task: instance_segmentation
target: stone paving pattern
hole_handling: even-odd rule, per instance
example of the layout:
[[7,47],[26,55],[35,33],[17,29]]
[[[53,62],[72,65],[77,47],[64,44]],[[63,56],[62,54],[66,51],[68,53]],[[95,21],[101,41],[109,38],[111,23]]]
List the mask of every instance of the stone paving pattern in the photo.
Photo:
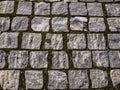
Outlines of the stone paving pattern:
[[26,0],[11,0],[7,1],[1,0],[0,3],[0,90],[62,90],[120,90],[120,0]]

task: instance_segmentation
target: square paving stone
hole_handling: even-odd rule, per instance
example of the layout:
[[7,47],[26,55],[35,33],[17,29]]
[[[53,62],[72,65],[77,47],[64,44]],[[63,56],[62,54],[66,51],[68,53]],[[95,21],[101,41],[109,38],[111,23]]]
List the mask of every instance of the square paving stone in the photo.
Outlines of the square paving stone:
[[46,51],[31,51],[30,54],[30,64],[32,68],[37,68],[38,69],[43,68],[47,68],[48,66],[48,59],[47,61],[48,56],[48,52]]
[[73,51],[72,54],[72,59],[74,66],[74,68],[92,68],[92,63],[91,56],[91,52],[89,51]]
[[93,16],[103,16],[102,4],[100,3],[87,3],[88,13],[88,15]]
[[89,31],[92,32],[102,32],[106,30],[106,25],[105,27],[104,19],[102,18],[90,18],[89,23]]
[[110,51],[109,54],[110,66],[112,68],[120,68],[120,51]]
[[19,83],[20,71],[16,70],[1,70],[0,73],[0,78],[1,76],[0,81],[0,85],[3,90],[18,90],[19,88]]
[[21,48],[24,49],[40,49],[41,41],[42,41],[42,37],[40,33],[31,33],[25,32],[27,33],[23,33],[22,40]]
[[0,14],[12,14],[14,10],[14,1],[0,1]]
[[10,26],[10,18],[8,17],[0,17],[0,32],[8,31]]
[[87,31],[87,25],[88,25],[87,21],[88,21],[86,17],[74,17],[70,19],[70,26],[71,30],[76,31]]
[[14,32],[4,32],[0,34],[0,48],[17,48],[18,46],[18,37],[19,33],[16,32],[12,33]]
[[120,49],[120,35],[118,34],[108,34],[108,40],[110,49]]
[[64,48],[63,47],[63,38],[62,34],[52,34],[48,33],[47,35],[46,33],[45,45],[45,49],[56,49],[56,50]]
[[52,56],[52,69],[68,69],[69,67],[68,56],[66,52],[64,51],[53,51],[52,54],[53,58]]
[[67,44],[68,49],[85,49],[86,47],[86,42],[85,35],[83,34],[67,34],[68,41]]
[[0,69],[4,68],[6,61],[5,63],[6,56],[6,52],[2,50],[0,50]]
[[25,81],[26,85],[26,90],[33,89],[42,89],[43,87],[43,72],[41,71],[33,70],[35,71],[31,70],[28,70],[30,71],[25,71],[25,79],[26,83]]
[[34,31],[46,32],[49,31],[49,26],[50,28],[49,23],[50,18],[44,17],[35,17],[33,19],[32,18],[31,27],[33,30]]
[[108,18],[107,20],[108,22],[109,28],[111,31],[115,31],[118,32],[116,31],[120,32],[120,18]]
[[120,69],[114,69],[110,71],[110,75],[112,80],[113,86],[116,86],[120,84]]
[[14,50],[10,51],[10,53],[8,57],[8,67],[11,69],[23,69],[27,67],[28,63],[28,52],[26,51],[19,51],[15,50],[13,51]]
[[72,3],[71,2],[69,6],[70,12],[70,14],[73,15],[79,15],[86,16],[87,14],[87,10],[85,4],[86,3],[73,2]]
[[49,75],[48,80],[48,89],[66,89],[67,88],[68,80],[67,82],[67,77],[66,73],[65,73],[61,71],[49,70],[48,73],[48,77]]
[[110,16],[120,16],[120,4],[106,4],[105,6],[107,11],[107,15]]
[[92,88],[101,88],[109,86],[108,85],[108,76],[106,71],[101,70],[97,69],[92,69],[94,70],[90,70],[90,78],[92,82]]
[[68,3],[64,2],[55,2],[57,3],[53,3],[52,6],[52,14],[59,15],[67,15],[68,13]]
[[89,82],[87,70],[69,70],[68,73],[68,77],[69,81],[70,89],[88,89],[89,85]]
[[18,5],[16,14],[27,15],[31,15],[32,11],[32,2],[23,1],[19,1],[21,2],[18,2]]
[[26,17],[22,17],[18,16],[13,18],[11,27],[12,31],[26,31],[28,27],[28,23],[29,19]]
[[103,34],[90,34],[86,35],[88,36],[88,48],[91,49],[106,49],[106,45],[105,38]]
[[93,54],[92,58],[93,57],[92,59],[94,64],[96,65],[94,66],[101,67],[108,67],[109,66],[108,63],[108,55],[107,51],[92,51],[92,56]]
[[68,24],[67,26],[68,22],[68,19],[65,17],[54,17],[52,20],[52,28],[53,32],[68,32]]
[[50,3],[40,2],[39,3],[35,2],[35,4],[34,11],[35,15],[50,15]]

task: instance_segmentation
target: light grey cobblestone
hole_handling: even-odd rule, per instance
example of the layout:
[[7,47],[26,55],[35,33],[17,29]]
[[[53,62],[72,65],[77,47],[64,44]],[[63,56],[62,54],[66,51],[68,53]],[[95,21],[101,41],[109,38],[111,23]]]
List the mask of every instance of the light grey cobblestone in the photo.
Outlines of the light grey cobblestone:
[[0,69],[3,68],[4,68],[6,61],[5,62],[6,56],[6,52],[2,50],[0,50]]

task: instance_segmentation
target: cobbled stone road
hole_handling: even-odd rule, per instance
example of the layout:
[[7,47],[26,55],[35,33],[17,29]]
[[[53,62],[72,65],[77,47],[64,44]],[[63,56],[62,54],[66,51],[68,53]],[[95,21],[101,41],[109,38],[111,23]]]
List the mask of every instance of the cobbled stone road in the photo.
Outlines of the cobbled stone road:
[[0,90],[62,90],[120,90],[120,0],[25,0],[0,0]]

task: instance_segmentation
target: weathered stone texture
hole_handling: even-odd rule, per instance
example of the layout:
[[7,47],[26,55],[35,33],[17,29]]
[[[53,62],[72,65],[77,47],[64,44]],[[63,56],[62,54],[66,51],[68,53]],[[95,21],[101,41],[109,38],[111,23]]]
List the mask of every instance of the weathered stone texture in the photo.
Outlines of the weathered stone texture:
[[4,67],[6,62],[5,63],[6,56],[6,52],[2,50],[0,50],[0,69]]

